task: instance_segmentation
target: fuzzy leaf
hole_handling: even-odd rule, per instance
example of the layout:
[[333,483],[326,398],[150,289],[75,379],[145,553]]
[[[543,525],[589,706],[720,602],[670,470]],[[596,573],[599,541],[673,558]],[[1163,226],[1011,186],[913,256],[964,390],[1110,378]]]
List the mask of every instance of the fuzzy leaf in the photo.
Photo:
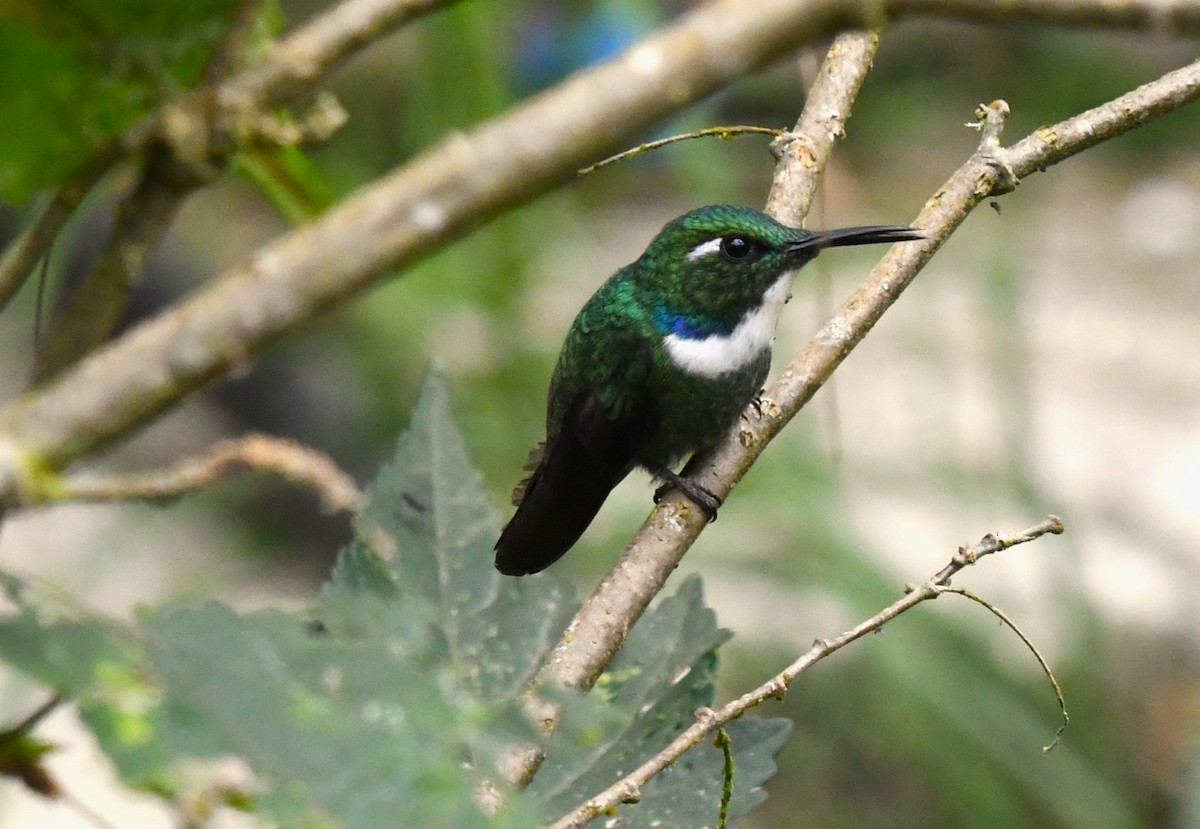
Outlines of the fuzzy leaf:
[[[233,756],[248,768],[240,789],[215,795],[285,826],[413,826],[498,827],[536,825],[535,807],[551,818],[611,783],[690,724],[696,707],[712,703],[716,648],[729,637],[704,605],[699,579],[690,579],[641,620],[592,694],[559,696],[564,722],[548,748],[548,759],[528,795],[501,789],[505,804],[498,814],[486,818],[475,801],[482,779],[497,784],[494,763],[500,750],[532,742],[539,734],[520,713],[523,692],[562,631],[575,604],[570,591],[549,575],[518,579],[500,576],[492,566],[492,544],[501,527],[451,417],[446,382],[432,372],[395,457],[370,489],[356,539],[342,554],[319,598],[304,611],[240,614],[219,603],[142,611],[134,625],[122,625],[58,603],[2,573],[0,585],[10,609],[0,616],[0,658],[70,695],[125,781],[171,797],[184,789],[196,769]],[[701,746],[645,791],[644,803],[619,816],[627,825],[701,825],[716,813],[721,787],[721,753]],[[758,801],[785,726],[746,719],[731,729],[737,766],[733,812],[740,813]]]
[[[592,691],[608,700],[610,722],[592,742],[578,738],[568,727],[549,745],[547,762],[527,791],[544,804],[547,815],[565,813],[644,762],[694,721],[696,708],[713,704],[716,648],[730,637],[728,632],[717,627],[713,612],[705,607],[699,578],[686,579],[675,595],[664,600],[636,624],[626,644]],[[723,755],[718,749],[699,745],[644,789],[641,803],[618,811],[618,826],[702,826],[716,817],[722,786]],[[762,785],[774,772],[773,758],[791,726],[787,721],[745,718],[730,726],[736,770],[732,815],[743,814],[763,799]]]
[[40,189],[60,184],[95,152],[168,95],[195,84],[201,78],[205,64],[240,0],[197,0],[185,3],[164,3],[157,0],[42,0],[14,0],[0,5],[0,78],[4,79],[0,111],[0,198],[19,203]]
[[481,700],[500,699],[517,694],[531,678],[574,611],[572,593],[554,578],[516,579],[499,575],[492,565],[494,543],[501,523],[453,421],[446,382],[437,372],[429,372],[408,432],[402,437],[396,455],[369,489],[359,533],[381,532],[395,544],[394,570],[397,583],[430,601],[436,609],[450,659],[465,679],[469,690]]

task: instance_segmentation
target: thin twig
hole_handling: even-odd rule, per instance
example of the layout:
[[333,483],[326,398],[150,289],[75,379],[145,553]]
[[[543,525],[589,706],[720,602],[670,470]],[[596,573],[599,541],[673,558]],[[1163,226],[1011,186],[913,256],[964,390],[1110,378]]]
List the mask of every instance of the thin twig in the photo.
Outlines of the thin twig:
[[919,587],[907,586],[903,597],[863,622],[833,638],[817,640],[810,650],[760,686],[717,709],[700,708],[695,722],[668,745],[638,768],[552,824],[550,829],[578,829],[602,814],[607,814],[620,805],[638,799],[645,784],[718,729],[766,700],[783,698],[793,680],[829,655],[883,626],[922,602],[935,599],[946,591],[946,578],[982,557],[1019,544],[1030,542],[1043,535],[1062,533],[1062,523],[1053,515],[1024,531],[1006,536],[989,535],[978,544],[962,548],[949,564]]
[[739,135],[754,134],[764,134],[779,137],[787,134],[787,130],[749,125],[739,126],[718,126],[670,136],[633,147],[582,168],[577,171],[580,176],[589,174],[599,169],[622,160],[681,141],[714,136],[726,140]]
[[1018,544],[1025,543],[1044,534],[1061,534],[1065,531],[1061,520],[1057,515],[1050,515],[1043,521],[1022,533],[1005,536],[987,534],[978,544],[961,547],[956,555],[947,566],[934,577],[935,582],[948,585],[953,575],[965,567],[974,563],[980,558],[1002,551]]
[[119,198],[111,231],[94,261],[39,341],[39,348],[34,365],[33,382],[41,382],[60,371],[109,337],[124,315],[132,292],[142,277],[144,262],[174,218],[184,196],[190,191],[192,183],[185,184],[179,176],[162,175],[152,153],[150,158],[138,165],[132,184]]
[[16,724],[3,730],[3,734],[8,735],[26,732],[35,727],[38,723],[55,710],[64,702],[63,694],[54,692],[45,701],[24,718]]
[[26,280],[38,261],[46,257],[52,244],[82,199],[119,158],[117,154],[110,152],[100,154],[70,182],[56,189],[30,225],[6,247],[0,259],[0,312],[4,309]]
[[311,487],[320,495],[325,509],[330,512],[357,511],[362,495],[351,477],[340,469],[326,454],[290,440],[259,434],[251,434],[240,438],[220,441],[202,456],[182,459],[166,469],[126,474],[78,473],[50,481],[41,492],[26,494],[29,504],[77,501],[100,502],[138,500],[160,501],[173,499],[208,486],[240,467],[275,473],[289,481]]
[[[1056,746],[1070,721],[1061,687],[1047,661],[1039,650],[1010,617],[989,601],[968,590],[943,584],[939,589],[941,593],[950,593],[962,596],[981,605],[994,615],[1017,636],[1036,659],[1052,688],[1059,706],[1062,719],[1061,724],[1056,730],[1050,743],[1043,746],[1043,753],[1049,753]],[[1061,532],[1061,523],[1058,530],[1052,530],[1049,532]]]
[[723,755],[722,786],[722,794],[719,806],[716,829],[726,829],[733,792],[735,771],[731,739],[727,730],[722,726],[717,728],[717,732],[713,741],[715,745],[721,749]]

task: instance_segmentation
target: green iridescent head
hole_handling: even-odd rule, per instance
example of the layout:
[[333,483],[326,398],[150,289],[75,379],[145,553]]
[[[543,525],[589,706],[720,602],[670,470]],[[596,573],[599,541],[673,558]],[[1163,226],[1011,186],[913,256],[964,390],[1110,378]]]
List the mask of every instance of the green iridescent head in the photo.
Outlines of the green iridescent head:
[[906,227],[876,226],[827,231],[811,231],[785,226],[762,212],[749,208],[727,205],[713,205],[692,210],[667,224],[633,265],[639,285],[674,314],[711,319],[722,329],[762,303],[765,293],[785,275],[812,260],[825,247],[899,241],[922,238],[920,233]]

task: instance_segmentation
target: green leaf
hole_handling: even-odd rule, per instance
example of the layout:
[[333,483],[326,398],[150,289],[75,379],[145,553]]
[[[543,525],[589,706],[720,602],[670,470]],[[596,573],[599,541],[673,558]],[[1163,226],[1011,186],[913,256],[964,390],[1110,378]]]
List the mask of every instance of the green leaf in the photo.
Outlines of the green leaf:
[[434,604],[450,658],[472,694],[483,700],[505,698],[519,693],[535,672],[572,615],[575,603],[568,588],[553,578],[515,579],[499,575],[493,566],[493,548],[501,523],[454,423],[445,379],[432,370],[427,376],[409,431],[401,438],[395,457],[368,490],[359,533],[367,537],[379,531],[394,543],[396,553],[393,563],[397,583]]
[[382,649],[370,640],[356,643],[310,631],[293,616],[274,611],[245,618],[218,604],[168,613],[153,621],[150,650],[174,710],[165,739],[176,744],[179,757],[212,749],[214,731],[219,735],[223,751],[245,758],[270,787],[262,806],[284,825],[312,825],[327,816],[346,826],[446,825],[461,826],[490,825],[473,802],[474,779],[462,767],[461,759],[471,712],[445,693],[434,666],[418,653]]
[[4,89],[0,104],[0,198],[19,204],[39,189],[62,184],[87,159],[165,97],[197,83],[239,0],[196,0],[184,3],[149,0],[9,0],[0,11],[0,73]]
[[0,618],[0,660],[72,697],[87,699],[118,690],[112,686],[121,684],[117,678],[135,673],[142,660],[140,650],[126,628],[116,622],[94,617],[81,617],[81,611],[9,574],[4,574],[4,591],[7,598],[16,605],[16,611]]
[[[638,767],[694,722],[696,708],[713,704],[716,662],[715,649],[730,637],[728,632],[717,627],[713,612],[704,606],[699,577],[686,579],[675,595],[662,601],[635,625],[626,643],[592,691],[609,702],[612,721],[591,741],[578,736],[578,723],[567,722],[549,746],[545,763],[527,792],[545,804],[547,814],[563,814]],[[621,811],[622,826],[698,826],[715,820],[722,787],[723,754],[717,749],[699,745],[643,790],[641,803]],[[742,815],[763,798],[761,786],[774,772],[773,758],[791,726],[787,721],[745,718],[730,726],[737,773],[731,815]]]
[[[371,486],[356,538],[341,555],[322,594],[305,611],[240,614],[219,603],[143,610],[134,625],[119,624],[53,601],[14,577],[0,574],[0,586],[13,609],[0,617],[0,658],[70,695],[125,781],[169,797],[182,790],[197,769],[224,758],[237,757],[249,768],[242,787],[218,796],[284,826],[376,827],[419,826],[490,827],[528,826],[569,809],[654,753],[690,724],[696,707],[712,703],[717,647],[728,638],[704,604],[699,579],[691,578],[640,621],[593,693],[586,697],[560,692],[564,723],[547,749],[549,758],[528,795],[505,788],[494,769],[501,751],[536,740],[540,732],[521,714],[524,690],[558,639],[575,605],[570,590],[550,575],[519,579],[500,576],[492,566],[492,545],[501,527],[452,419],[446,382],[432,371],[395,457]],[[670,817],[670,825],[700,825],[716,814],[721,788],[721,753],[702,745],[646,790],[643,803],[623,818],[643,826]],[[736,764],[734,815],[756,803],[787,725],[746,719],[731,728]],[[485,816],[475,799],[484,780],[496,787],[505,802],[497,815]]]

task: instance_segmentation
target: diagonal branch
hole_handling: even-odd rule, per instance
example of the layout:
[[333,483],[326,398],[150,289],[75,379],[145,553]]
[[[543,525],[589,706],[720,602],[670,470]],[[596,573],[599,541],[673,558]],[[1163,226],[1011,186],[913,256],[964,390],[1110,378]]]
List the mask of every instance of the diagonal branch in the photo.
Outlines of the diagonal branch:
[[390,175],[348,197],[321,218],[261,248],[251,260],[229,270],[208,289],[129,332],[118,341],[96,351],[48,386],[32,391],[0,413],[0,504],[16,501],[19,479],[45,468],[58,468],[138,427],[199,386],[252,357],[276,339],[381,279],[390,269],[409,265],[503,210],[532,199],[623,136],[644,127],[836,27],[861,19],[936,11],[971,19],[1007,15],[1019,19],[1131,26],[1155,23],[1185,31],[1200,29],[1200,0],[1178,0],[1165,11],[1158,1],[1116,7],[1101,0],[1050,3],[1015,0],[992,9],[970,0],[933,9],[929,0],[896,0],[865,10],[849,0],[771,0],[749,5],[740,0],[711,0],[604,64],[578,74],[469,132],[450,137]]
[[878,32],[849,32],[838,36],[830,47],[809,90],[802,113],[792,131],[773,142],[772,148],[777,160],[764,211],[780,222],[800,226],[807,215],[836,141],[844,137],[844,127],[874,59],[879,43]]
[[457,2],[459,0],[344,0],[325,12],[312,18],[272,47],[264,57],[219,85],[217,95],[220,108],[228,112],[256,110],[296,97],[308,91],[332,69],[363,47],[373,42],[382,34],[400,27],[416,18]]
[[[1200,97],[1200,64],[1200,60],[1102,105],[1053,126],[1043,127],[1008,149],[999,147],[998,136],[1009,107],[1002,100],[980,109],[984,137],[977,152],[930,198],[913,224],[928,233],[928,242],[895,246],[760,399],[760,403],[745,412],[733,433],[711,454],[688,465],[697,482],[724,499],[774,437],[810,399],[899,296],[942,243],[982,200],[1011,191],[1022,177],[1044,169],[1094,145],[1117,136]],[[707,514],[693,510],[679,494],[669,494],[656,508],[575,617],[548,662],[542,679],[580,688],[590,687],[649,603],[707,523]]]
[[[847,33],[836,38],[825,58],[795,128],[772,144],[778,159],[770,200],[779,220],[796,219],[785,214],[794,210],[799,217],[808,208],[835,141],[869,69],[879,40],[875,33]],[[631,564],[624,555],[596,588],[574,618],[534,682],[588,689],[622,644],[630,628],[663,585],[675,565],[668,558],[646,559]],[[500,763],[503,776],[518,785],[527,785],[545,757],[538,746],[519,746],[508,753]],[[557,726],[558,710],[531,693],[528,700],[530,720],[542,723],[547,732]]]
[[[667,495],[571,622],[540,676],[540,681],[588,689],[624,641],[629,630],[657,594],[702,527],[697,524],[692,535],[686,519],[697,517],[677,495]],[[808,210],[823,171],[873,59],[879,41],[876,33],[850,33],[839,36],[828,51],[794,129],[772,145],[778,158],[767,208],[779,220],[798,224]],[[726,481],[723,492],[713,489],[723,499],[734,482]],[[689,463],[686,473],[693,474],[696,463]]]
[[[1049,534],[1061,534],[1064,530],[1061,520],[1054,515],[1021,532],[1006,536],[987,535],[978,545],[963,547],[950,563],[921,586],[906,590],[906,595],[875,615],[833,638],[816,640],[811,649],[762,685],[715,710],[706,708],[698,710],[696,722],[678,736],[666,747],[632,772],[551,825],[550,829],[578,829],[602,814],[608,814],[619,805],[638,801],[643,786],[711,734],[766,700],[783,698],[793,680],[829,655],[883,626],[922,602],[934,599],[946,592],[960,592],[948,586],[950,577],[979,558]],[[1045,661],[1030,644],[1044,670],[1051,679],[1061,704],[1061,694]],[[1022,640],[1029,646],[1029,640],[1017,630]],[[1011,629],[1017,629],[1004,617]]]
[[14,500],[17,479],[46,467],[58,468],[135,428],[180,398],[266,347],[269,343],[377,281],[390,269],[408,265],[502,210],[545,191],[625,135],[648,125],[782,55],[832,25],[805,3],[789,0],[747,6],[740,0],[712,0],[607,63],[577,75],[467,133],[452,136],[387,177],[357,192],[316,220],[261,248],[251,260],[230,270],[206,290],[89,355],[51,383],[25,395],[0,414],[0,502]]

